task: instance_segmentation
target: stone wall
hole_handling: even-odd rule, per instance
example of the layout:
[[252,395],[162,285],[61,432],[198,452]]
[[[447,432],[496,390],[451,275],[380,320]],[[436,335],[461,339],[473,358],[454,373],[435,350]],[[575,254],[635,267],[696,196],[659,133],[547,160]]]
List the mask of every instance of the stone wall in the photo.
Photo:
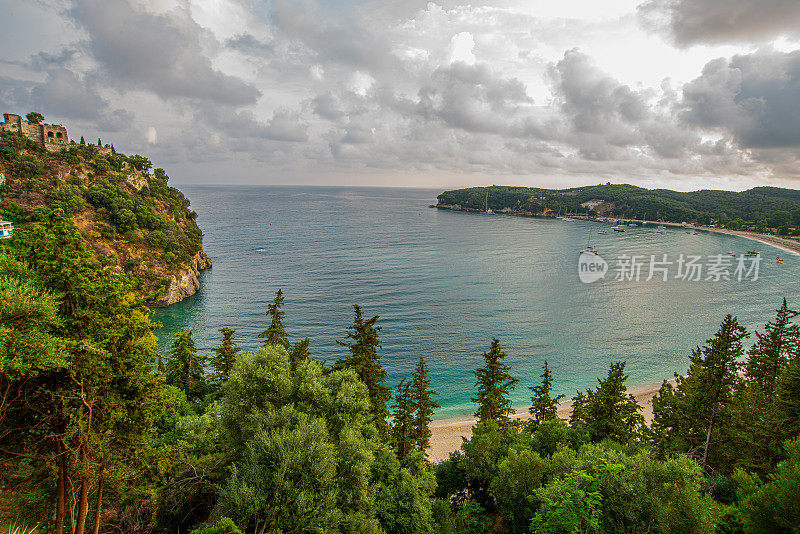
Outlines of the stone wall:
[[69,146],[69,141],[66,128],[62,125],[42,124],[30,123],[19,115],[7,113],[3,115],[5,121],[0,124],[0,131],[21,132],[28,138],[42,146],[49,151],[58,151]]

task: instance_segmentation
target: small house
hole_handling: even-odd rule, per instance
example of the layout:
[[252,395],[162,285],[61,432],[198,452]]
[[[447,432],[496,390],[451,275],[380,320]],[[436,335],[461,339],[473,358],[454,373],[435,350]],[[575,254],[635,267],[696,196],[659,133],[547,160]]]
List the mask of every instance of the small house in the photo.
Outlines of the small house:
[[11,222],[5,221],[0,220],[0,239],[6,239],[11,237],[13,233],[13,225]]

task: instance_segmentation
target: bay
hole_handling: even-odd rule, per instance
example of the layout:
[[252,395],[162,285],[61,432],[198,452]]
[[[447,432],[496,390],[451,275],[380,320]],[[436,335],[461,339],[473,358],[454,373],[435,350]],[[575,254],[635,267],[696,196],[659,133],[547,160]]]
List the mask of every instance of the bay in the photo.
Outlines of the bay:
[[[517,408],[529,405],[528,387],[538,382],[543,360],[549,360],[557,391],[572,396],[576,390],[594,386],[613,360],[626,360],[630,386],[649,386],[686,369],[691,349],[713,335],[726,313],[735,314],[750,331],[772,318],[784,295],[795,308],[800,258],[770,246],[734,236],[675,228],[658,234],[655,225],[598,235],[598,223],[446,211],[428,208],[440,190],[388,188],[189,186],[181,188],[191,201],[204,235],[204,246],[215,266],[201,275],[202,288],[196,295],[168,308],[154,309],[153,318],[164,325],[158,332],[160,350],[167,351],[175,333],[191,328],[199,350],[207,354],[218,343],[220,327],[235,328],[237,343],[248,351],[259,347],[258,333],[266,328],[265,311],[279,287],[285,294],[286,327],[293,341],[310,336],[313,356],[331,363],[345,354],[335,341],[344,339],[346,327],[352,322],[353,304],[362,305],[366,316],[380,315],[383,364],[392,386],[411,373],[420,353],[426,357],[441,406],[437,418],[471,414],[475,370],[494,337],[498,337],[519,384],[513,396]],[[657,275],[647,282],[650,255],[676,262],[680,255],[741,254],[750,248],[762,252],[758,279],[691,282],[676,278],[677,264],[670,265],[667,282]],[[578,279],[578,254],[592,231],[592,243],[611,268],[604,278],[588,285]],[[614,280],[621,255],[638,255],[645,261],[639,280]]]

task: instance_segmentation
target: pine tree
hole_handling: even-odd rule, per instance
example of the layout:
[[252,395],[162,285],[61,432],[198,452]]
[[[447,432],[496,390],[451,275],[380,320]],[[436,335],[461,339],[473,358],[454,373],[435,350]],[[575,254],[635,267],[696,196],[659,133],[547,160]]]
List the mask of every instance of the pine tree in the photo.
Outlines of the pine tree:
[[85,147],[85,143],[86,144],[83,136],[81,136],[80,141],[80,145],[84,145]]
[[431,434],[430,425],[435,409],[441,407],[432,397],[439,394],[431,389],[429,373],[424,357],[421,354],[418,363],[412,376],[411,389],[412,400],[416,411],[413,423],[413,433],[414,443],[417,448],[424,451],[429,447]]
[[212,380],[216,388],[220,389],[222,384],[227,380],[233,368],[235,362],[241,350],[233,340],[235,330],[225,327],[218,330],[222,335],[222,339],[220,345],[216,348],[212,349],[215,354],[209,362],[213,372],[212,376]]
[[183,390],[189,400],[199,400],[205,394],[204,373],[204,358],[197,353],[191,330],[187,330],[176,335],[169,356],[166,367],[167,382]]
[[744,367],[746,380],[755,382],[768,403],[771,402],[779,376],[788,362],[791,355],[797,351],[800,340],[800,330],[797,325],[791,323],[792,319],[797,316],[799,312],[788,309],[786,300],[784,297],[781,308],[777,310],[776,322],[768,322],[765,326],[765,334],[755,333],[757,340],[748,352],[748,359]]
[[385,384],[387,374],[381,365],[378,350],[381,346],[378,335],[381,328],[376,325],[379,315],[364,321],[361,306],[354,305],[354,322],[348,329],[346,341],[336,341],[340,346],[347,347],[350,353],[346,358],[337,360],[334,369],[353,369],[359,378],[367,387],[369,393],[371,409],[376,426],[381,436],[386,437],[388,430],[388,426],[386,421],[388,414],[386,403],[391,397],[390,389]]
[[704,470],[713,457],[712,452],[717,445],[730,440],[730,410],[735,392],[740,385],[739,360],[744,352],[742,341],[749,335],[734,316],[727,315],[716,334],[701,348],[695,349],[690,357],[691,365],[685,377],[676,375],[676,387],[666,382],[653,400],[654,420],[651,428],[656,447],[664,453],[678,452],[697,455]]
[[783,371],[779,380],[776,395],[776,420],[775,431],[779,438],[781,443],[787,439],[800,436],[800,352],[797,352]]
[[601,441],[608,438],[613,439],[621,443],[628,443],[641,431],[645,422],[643,416],[638,412],[642,409],[638,404],[634,395],[628,393],[625,384],[628,376],[624,373],[626,362],[613,362],[610,367],[607,377],[602,380],[598,379],[599,384],[596,390],[587,389],[583,420],[587,425],[592,441]]
[[569,420],[570,426],[574,427],[585,424],[587,395],[581,391],[577,391],[575,396],[572,399],[571,412]]
[[268,310],[266,315],[270,318],[270,324],[267,329],[259,334],[259,337],[265,338],[262,342],[263,345],[279,345],[289,350],[290,346],[287,334],[284,328],[283,321],[285,314],[281,309],[284,299],[281,289],[278,289],[272,304],[268,305]]
[[296,369],[298,364],[308,359],[310,355],[309,349],[310,341],[309,337],[293,344],[290,351],[289,350],[290,363],[292,371]]
[[512,402],[508,397],[519,381],[510,375],[510,368],[503,361],[507,355],[501,350],[498,338],[493,338],[490,351],[483,353],[485,366],[474,371],[476,376],[477,396],[471,399],[473,403],[478,404],[478,409],[475,413],[479,423],[490,421],[496,421],[501,429],[507,429],[511,424],[510,416],[516,412],[512,407]]
[[797,326],[790,322],[798,314],[788,309],[785,298],[777,312],[775,322],[767,322],[764,334],[756,332],[757,340],[748,352],[748,359],[744,365],[744,380],[736,393],[731,412],[731,419],[734,436],[733,449],[737,458],[736,465],[761,475],[769,474],[783,455],[783,442],[786,438],[778,431],[779,423],[779,416],[776,404],[776,389],[782,373],[788,364],[791,355],[797,352],[799,332]]
[[396,388],[395,401],[392,414],[393,418],[391,426],[391,433],[398,457],[402,460],[412,449],[415,443],[415,438],[414,415],[417,408],[413,399],[412,384],[408,382],[407,383],[405,377]]
[[552,376],[546,359],[543,367],[542,382],[540,386],[533,386],[529,388],[533,393],[531,400],[532,404],[529,411],[532,416],[532,420],[537,424],[544,421],[557,418],[558,405],[561,399],[566,396],[562,394],[555,397],[551,397],[552,385]]

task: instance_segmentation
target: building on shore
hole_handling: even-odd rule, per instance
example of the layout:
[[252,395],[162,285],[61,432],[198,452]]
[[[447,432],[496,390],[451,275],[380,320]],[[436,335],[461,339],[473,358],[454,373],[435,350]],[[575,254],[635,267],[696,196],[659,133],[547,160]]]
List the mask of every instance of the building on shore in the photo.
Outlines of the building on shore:
[[4,221],[0,220],[0,239],[7,239],[11,237],[13,233],[14,228],[12,222]]

